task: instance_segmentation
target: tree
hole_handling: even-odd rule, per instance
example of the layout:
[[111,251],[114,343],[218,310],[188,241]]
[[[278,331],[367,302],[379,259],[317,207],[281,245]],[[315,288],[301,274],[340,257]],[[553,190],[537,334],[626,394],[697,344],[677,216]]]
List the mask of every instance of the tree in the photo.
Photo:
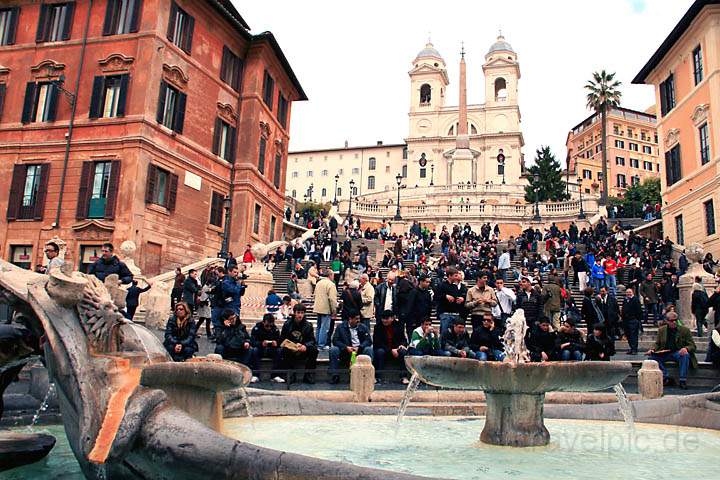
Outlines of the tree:
[[528,169],[529,175],[529,184],[525,188],[525,200],[534,204],[536,195],[535,192],[537,188],[539,202],[550,201],[561,201],[569,198],[566,192],[566,184],[563,178],[560,164],[551,151],[549,146],[542,146],[536,152],[535,164]]
[[601,131],[602,177],[603,185],[600,201],[600,205],[606,205],[608,197],[608,171],[607,148],[607,113],[608,109],[620,106],[621,93],[618,89],[622,82],[614,80],[616,73],[607,73],[604,69],[600,72],[593,72],[593,77],[585,86],[587,92],[587,107],[593,110],[601,115]]
[[653,205],[661,203],[660,178],[646,178],[643,183],[634,184],[629,187],[622,198],[610,198],[610,204],[614,205],[623,206],[624,216],[629,217],[641,217],[643,214],[643,208],[646,204]]

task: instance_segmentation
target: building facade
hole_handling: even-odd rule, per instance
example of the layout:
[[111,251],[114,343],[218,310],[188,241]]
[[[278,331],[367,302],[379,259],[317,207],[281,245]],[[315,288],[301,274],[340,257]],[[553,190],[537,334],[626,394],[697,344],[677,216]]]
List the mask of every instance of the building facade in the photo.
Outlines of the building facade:
[[[656,116],[651,112],[642,112],[620,107],[609,111],[607,116],[608,182],[609,196],[622,197],[629,186],[641,183],[647,178],[659,178],[661,170],[658,141]],[[566,139],[567,161],[572,181],[578,181],[585,194],[600,194],[603,187],[602,177],[601,124],[599,114],[595,113],[570,130]]]
[[[404,144],[382,145],[380,141],[374,146],[290,152],[286,193],[299,199],[306,195],[312,184],[313,200],[333,201],[334,177],[338,175],[339,198],[347,197],[350,180],[360,196],[397,190],[397,175],[401,175],[403,186],[410,189],[463,184],[520,184],[523,167],[522,147],[524,143],[520,125],[521,118],[518,101],[518,84],[520,73],[517,55],[501,35],[487,53],[483,64],[485,103],[477,105],[466,105],[464,74],[461,73],[461,99],[456,106],[447,103],[448,73],[445,60],[430,42],[416,56],[409,71],[410,83],[409,130]],[[470,154],[464,164],[453,158],[458,136],[468,136]],[[461,104],[466,107],[465,116],[467,123],[464,129],[460,129]],[[497,163],[500,153],[505,161],[501,164]]]
[[43,244],[56,236],[67,244],[66,259],[83,269],[97,257],[101,243],[133,240],[138,247],[137,263],[148,276],[209,256],[216,256],[223,246],[226,212],[229,219],[229,250],[240,250],[247,242],[272,240],[281,234],[291,102],[307,98],[272,33],[251,34],[248,26],[229,0],[81,0],[62,2],[9,1],[0,6],[0,99],[0,169],[1,179],[0,210],[7,213],[0,218],[0,255],[27,268],[43,262]]
[[660,152],[664,162],[664,172],[662,176],[663,220],[664,233],[680,246],[696,242],[700,243],[717,258],[720,253],[720,243],[716,214],[720,201],[720,157],[717,152],[720,139],[720,29],[720,0],[696,0],[632,82],[638,84],[649,84],[655,87],[657,103],[660,107],[658,129]]

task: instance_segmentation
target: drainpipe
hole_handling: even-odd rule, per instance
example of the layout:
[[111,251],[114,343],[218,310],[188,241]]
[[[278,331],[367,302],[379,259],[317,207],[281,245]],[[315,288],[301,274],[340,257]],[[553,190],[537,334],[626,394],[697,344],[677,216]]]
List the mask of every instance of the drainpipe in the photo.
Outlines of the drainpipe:
[[88,8],[85,25],[79,63],[77,78],[75,83],[74,96],[71,108],[71,114],[68,129],[66,136],[66,141],[60,187],[57,205],[57,210],[55,220],[52,226],[54,228],[59,228],[60,222],[60,215],[66,180],[72,136],[73,135],[74,121],[76,115],[77,103],[81,78],[82,71],[84,64],[86,48],[92,8],[93,4],[93,0],[89,0]]

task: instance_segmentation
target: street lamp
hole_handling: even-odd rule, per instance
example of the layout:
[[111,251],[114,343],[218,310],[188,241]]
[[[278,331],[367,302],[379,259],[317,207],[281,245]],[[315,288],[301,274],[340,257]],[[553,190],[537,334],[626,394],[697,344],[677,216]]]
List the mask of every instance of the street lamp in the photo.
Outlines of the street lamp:
[[223,198],[223,207],[225,211],[224,227],[223,234],[223,238],[221,250],[220,255],[221,258],[228,258],[229,240],[229,236],[230,214],[232,203],[231,197],[229,195]]
[[314,188],[314,187],[313,183],[311,183],[307,191],[307,197],[309,202],[312,203],[312,195]]
[[394,220],[402,220],[402,219],[400,211],[400,187],[401,189],[402,176],[398,173],[396,177],[397,189],[397,206],[396,213],[394,217]]
[[349,201],[348,212],[347,216],[350,217],[351,215],[352,200],[353,190],[355,183],[353,179],[351,179],[349,183],[350,187],[349,192]]
[[503,179],[502,180],[502,184],[505,184],[505,157],[502,149],[500,149],[499,153],[497,156],[497,160],[502,171],[502,175]]
[[535,186],[534,185],[535,201],[535,212],[533,217],[533,221],[537,222],[541,222],[541,218],[539,208],[539,194],[540,188],[538,184],[540,176],[536,173],[534,176]]
[[434,164],[431,164],[431,177],[430,186],[433,186],[434,184]]
[[586,215],[584,211],[583,205],[582,190],[582,186],[581,184],[582,180],[579,176],[577,180],[580,198],[580,207],[579,212],[578,219],[586,219]]
[[339,177],[339,174],[336,174],[334,178],[335,182],[334,196],[333,205],[336,206],[338,205],[337,194],[337,189]]

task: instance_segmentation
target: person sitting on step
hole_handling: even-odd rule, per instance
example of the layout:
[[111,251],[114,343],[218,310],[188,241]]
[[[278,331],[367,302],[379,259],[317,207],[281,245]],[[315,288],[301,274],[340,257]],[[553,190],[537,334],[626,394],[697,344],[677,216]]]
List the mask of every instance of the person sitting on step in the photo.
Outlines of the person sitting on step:
[[168,320],[165,331],[164,340],[164,345],[174,362],[181,362],[193,357],[198,350],[198,345],[196,341],[196,334],[197,326],[192,317],[191,310],[187,303],[183,302],[175,304],[174,313]]
[[556,347],[559,352],[560,360],[567,361],[571,360],[580,361],[583,359],[583,352],[585,348],[585,343],[581,333],[576,327],[574,321],[567,319],[561,326],[556,341]]
[[[236,313],[230,309],[225,309],[222,313],[220,318],[221,322],[221,327],[216,333],[216,342],[215,353],[222,356],[224,359],[237,362],[246,365],[254,371],[257,370],[255,350],[251,343],[251,338],[245,326],[239,319]],[[255,383],[259,381],[258,377],[253,374],[251,383]]]
[[483,316],[482,325],[473,331],[470,343],[472,349],[475,353],[477,359],[483,361],[493,360],[494,361],[501,361],[505,358],[504,349],[504,345],[501,338],[503,332],[496,328],[494,319],[491,313],[487,312]]
[[674,381],[670,378],[665,364],[669,361],[673,361],[677,363],[679,367],[679,386],[683,389],[687,389],[687,376],[689,367],[697,368],[698,364],[695,355],[696,347],[690,331],[687,327],[677,325],[677,321],[678,315],[674,312],[670,312],[666,315],[665,324],[659,327],[654,348],[650,349],[646,354],[653,360],[657,361],[659,366],[663,373],[663,384],[667,386],[673,385]]
[[539,321],[537,330],[528,329],[526,336],[526,344],[530,354],[531,362],[544,362],[556,359],[556,345],[557,333],[551,327],[550,319],[546,317],[541,317]]
[[417,356],[429,355],[436,356],[448,356],[447,352],[441,349],[440,338],[432,324],[431,317],[425,317],[420,326],[413,330],[408,350],[408,355]]
[[596,324],[593,328],[591,333],[587,337],[585,352],[585,360],[602,361],[609,361],[615,353],[614,340],[607,335],[605,327],[601,324]]
[[364,324],[360,323],[360,315],[359,311],[350,311],[347,320],[342,322],[336,329],[332,339],[333,346],[331,347],[329,352],[331,380],[332,385],[339,383],[339,371],[341,363],[344,368],[348,368],[356,355],[368,355],[372,360],[373,356],[372,339],[369,329]]
[[404,362],[404,358],[407,351],[407,341],[404,329],[395,318],[394,313],[390,310],[386,310],[381,313],[380,321],[376,323],[373,333],[373,360],[376,370],[376,377],[379,378],[383,375],[388,363],[397,364],[397,369],[401,371],[405,381],[406,370]]
[[[283,324],[280,337],[282,350],[282,357],[287,370],[297,369],[301,365],[304,369],[303,383],[314,384],[314,379],[311,373],[315,371],[317,362],[318,350],[313,327],[305,318],[306,308],[303,304],[298,304],[294,307],[292,317]],[[296,374],[292,373],[289,379],[289,383],[294,383]]]
[[447,356],[476,359],[476,357],[470,346],[470,337],[466,329],[466,323],[464,319],[460,318],[456,318],[448,329],[442,333],[441,340],[441,345],[443,350]]

